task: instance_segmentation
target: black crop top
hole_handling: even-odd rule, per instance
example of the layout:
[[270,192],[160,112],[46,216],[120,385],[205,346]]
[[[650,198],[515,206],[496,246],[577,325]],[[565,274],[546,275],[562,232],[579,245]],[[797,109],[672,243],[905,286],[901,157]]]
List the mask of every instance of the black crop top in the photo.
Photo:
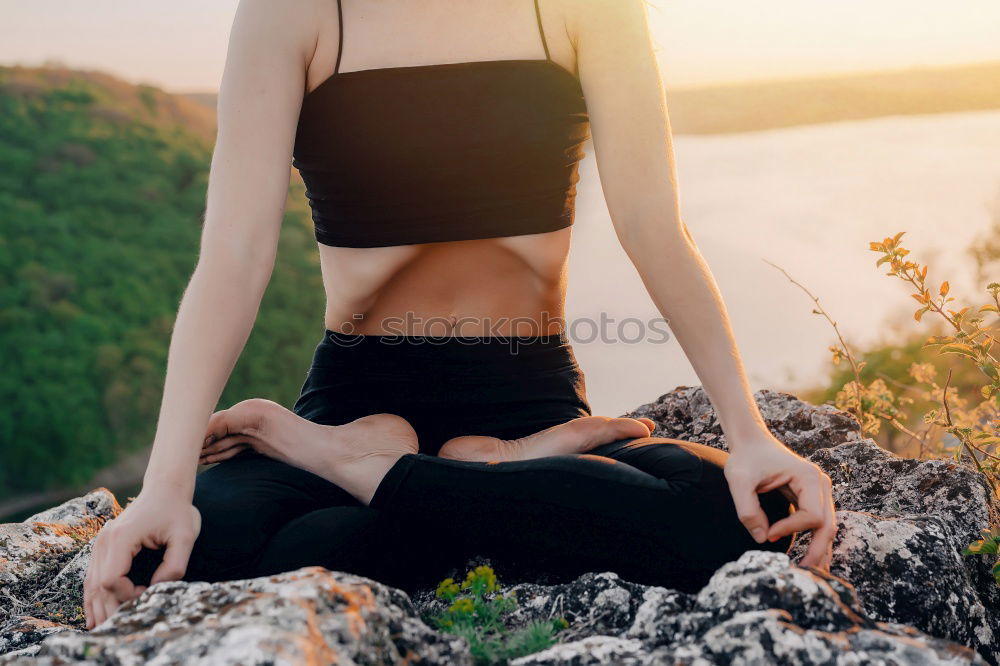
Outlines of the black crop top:
[[296,132],[292,163],[304,179],[318,243],[344,247],[371,247],[500,237],[553,231],[573,224],[579,160],[584,156],[583,144],[590,136],[590,123],[582,91],[576,76],[550,58],[536,2],[536,17],[546,58],[490,60],[392,67],[339,72],[343,40],[342,11],[338,0],[340,43],[334,74],[304,96]]

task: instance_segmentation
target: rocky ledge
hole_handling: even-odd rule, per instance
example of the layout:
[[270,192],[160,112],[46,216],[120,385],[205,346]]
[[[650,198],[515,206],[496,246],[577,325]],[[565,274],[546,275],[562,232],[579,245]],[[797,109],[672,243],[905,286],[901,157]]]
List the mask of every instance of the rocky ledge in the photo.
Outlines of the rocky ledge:
[[[721,568],[697,595],[632,583],[611,572],[591,572],[570,583],[546,586],[523,582],[514,586],[521,604],[510,620],[515,624],[559,616],[569,621],[554,647],[513,661],[518,666],[558,664],[998,664],[1000,652],[1000,594],[986,558],[961,556],[961,549],[997,520],[997,505],[979,472],[954,462],[899,459],[858,434],[857,424],[846,414],[828,406],[812,406],[788,394],[761,390],[756,397],[772,431],[795,451],[819,464],[833,478],[840,525],[830,574],[795,566],[808,542],[800,539],[789,556],[754,550]],[[0,525],[0,663],[177,664],[472,664],[465,640],[432,630],[419,617],[438,604],[431,590],[408,595],[369,579],[315,567],[266,578],[218,583],[161,583],[150,588],[93,631],[82,631],[81,589],[93,535],[121,509],[110,492],[100,489],[18,523]],[[719,424],[702,389],[681,387],[629,414],[649,417],[659,424],[655,434],[726,448]]]

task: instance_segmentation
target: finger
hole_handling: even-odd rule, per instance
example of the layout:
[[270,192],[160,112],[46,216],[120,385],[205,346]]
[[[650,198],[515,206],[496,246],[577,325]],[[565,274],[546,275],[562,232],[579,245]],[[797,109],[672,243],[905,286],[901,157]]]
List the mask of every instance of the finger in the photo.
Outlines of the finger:
[[122,538],[119,532],[109,532],[102,549],[103,555],[100,561],[100,575],[97,581],[100,588],[110,590],[119,584],[120,579],[125,578],[131,567],[133,559],[141,549],[143,545],[140,541]]
[[792,478],[792,474],[783,474],[777,475],[772,479],[757,487],[757,493],[765,493],[781,486],[784,486],[790,482]]
[[[136,587],[132,581],[124,574],[105,581],[102,587],[102,593],[100,598],[100,602],[105,611],[105,619],[115,613],[121,604],[137,596]],[[131,556],[127,561],[131,564]]]
[[233,435],[217,440],[210,445],[203,448],[199,454],[203,456],[223,452],[233,447],[241,445],[249,445],[255,442],[256,438],[244,435]]
[[101,584],[104,567],[102,565],[107,556],[108,543],[114,530],[113,521],[104,525],[95,538],[91,553],[91,557],[84,583],[85,609],[87,613],[88,629],[92,629],[102,623],[106,618],[103,601],[104,591]]
[[767,533],[767,539],[772,542],[777,540],[782,537],[790,535],[794,533],[812,529],[817,529],[823,525],[823,517],[800,508],[787,517],[775,522],[770,528]]
[[85,586],[84,602],[85,620],[85,626],[87,630],[89,630],[96,626],[95,620],[96,616],[94,606],[94,597],[93,592],[88,593]]
[[180,580],[184,576],[194,541],[194,537],[175,537],[167,544],[167,548],[161,563],[154,572],[150,580],[151,585],[159,582]]
[[205,465],[223,461],[236,456],[237,454],[250,447],[246,445],[241,445],[229,449],[220,453],[206,456],[202,456],[199,460],[199,464]]
[[798,498],[795,493],[788,485],[792,477],[787,474],[776,476],[776,477],[757,489],[759,493],[765,493],[777,489],[786,499],[790,503],[798,508]]
[[139,595],[136,591],[136,587],[126,575],[115,580],[108,589],[115,602],[119,605],[124,602],[134,598]]
[[833,527],[825,523],[813,533],[812,538],[806,553],[798,564],[803,567],[810,566],[828,569],[828,565],[824,566],[824,560],[827,558],[828,552],[832,550],[832,541],[835,531]]
[[[798,508],[807,512],[818,518],[820,522],[816,529],[832,521],[832,501],[830,493],[831,484],[829,477],[818,468],[813,466],[810,471],[804,471],[796,475],[789,484],[795,492],[799,499]],[[826,541],[821,545],[826,546]],[[817,535],[813,535],[814,540]]]
[[110,595],[104,595],[99,599],[99,603],[103,612],[101,621],[102,623],[113,615],[117,611],[120,604]]
[[826,547],[822,549],[818,566],[828,571],[832,563],[832,557],[833,545],[838,531],[835,510],[831,496],[828,508],[828,514],[826,523],[823,529],[829,532],[823,536],[826,543]]
[[824,505],[826,510],[821,527],[815,531],[806,554],[799,563],[803,566],[816,566],[828,570],[832,559],[832,551],[833,541],[837,532],[837,527],[832,497]]
[[832,527],[833,534],[828,547],[825,549],[821,564],[828,572],[832,564],[832,557],[834,544],[839,530],[839,526],[836,517],[836,511],[831,497],[830,507]]
[[832,539],[830,546],[824,550],[816,566],[829,574],[832,563]]
[[[828,572],[829,572],[832,565],[833,540],[832,539],[830,545],[824,553],[823,559],[820,565],[823,568]],[[834,528],[834,539],[836,538],[837,530],[836,525]]]
[[656,423],[650,419],[646,418],[639,418],[635,419],[641,422],[646,425],[650,432],[650,435],[654,431],[656,427]]
[[225,453],[200,458],[198,462],[199,465],[210,465],[227,460],[235,455],[228,452],[223,452]]
[[756,483],[749,478],[742,475],[730,475],[727,479],[729,483],[731,492],[739,520],[747,529],[757,543],[763,543],[767,535],[768,519],[760,504],[756,488]]
[[98,626],[106,620],[108,616],[106,611],[104,602],[105,602],[104,596],[101,592],[95,595],[92,603],[93,603],[95,614],[94,627]]
[[92,553],[84,579],[83,589],[84,599],[85,625],[86,629],[92,629],[95,625],[95,615],[93,602],[94,596],[95,580],[98,554],[95,549]]
[[235,445],[240,442],[239,437],[228,437],[217,439],[213,439],[211,443],[204,445],[200,452],[202,456],[220,452],[225,450]]
[[100,560],[100,571],[94,603],[98,624],[110,617],[123,602],[136,596],[135,586],[127,576],[132,564],[132,560],[142,547],[142,543],[123,540],[117,532],[108,532],[102,549],[103,555]]

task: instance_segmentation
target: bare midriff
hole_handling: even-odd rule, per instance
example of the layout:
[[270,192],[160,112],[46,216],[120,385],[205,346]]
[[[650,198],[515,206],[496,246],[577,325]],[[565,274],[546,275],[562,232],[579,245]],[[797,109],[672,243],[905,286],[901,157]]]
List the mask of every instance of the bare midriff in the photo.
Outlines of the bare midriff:
[[327,300],[325,324],[329,330],[368,335],[463,336],[527,336],[556,334],[564,328],[564,301],[571,227],[552,232],[508,237],[371,248],[349,248],[318,245]]

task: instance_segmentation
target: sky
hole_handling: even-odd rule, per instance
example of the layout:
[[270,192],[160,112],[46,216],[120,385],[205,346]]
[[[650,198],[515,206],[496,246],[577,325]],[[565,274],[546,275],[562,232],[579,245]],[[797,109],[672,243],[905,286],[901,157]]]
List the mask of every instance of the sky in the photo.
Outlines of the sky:
[[[832,3],[807,0],[769,0],[765,2],[741,2],[737,0],[647,0],[650,25],[667,86],[693,86],[727,82],[1000,60],[1000,3],[995,0],[841,0]],[[217,91],[224,63],[228,33],[238,0],[87,0],[0,0],[0,64],[39,65],[52,60],[72,67],[101,69],[136,83],[151,83],[172,92]]]

